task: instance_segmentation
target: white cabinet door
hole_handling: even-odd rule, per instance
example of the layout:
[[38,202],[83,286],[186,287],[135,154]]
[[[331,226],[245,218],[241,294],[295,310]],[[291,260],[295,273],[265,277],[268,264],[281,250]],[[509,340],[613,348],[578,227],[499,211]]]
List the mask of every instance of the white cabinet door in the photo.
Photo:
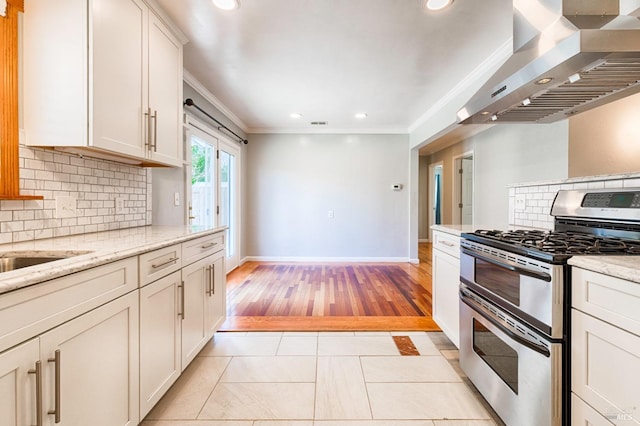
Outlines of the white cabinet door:
[[133,426],[139,424],[139,336],[138,327],[139,323],[138,292],[134,291],[43,334],[40,338],[40,357],[46,364],[44,378],[44,413],[54,409],[58,415],[45,415],[45,425]]
[[181,283],[181,272],[177,271],[140,289],[140,417],[143,418],[160,399],[180,375],[181,371],[180,331],[181,323],[178,313],[178,287]]
[[[36,364],[39,360],[39,349],[38,340],[34,339],[15,347],[0,354],[0,426],[23,426],[36,424],[36,376],[35,372]],[[34,374],[29,374],[32,369]]]
[[145,116],[148,95],[144,77],[147,69],[147,55],[146,36],[149,11],[141,0],[92,0],[93,41],[92,46],[93,63],[89,66],[93,84],[92,108],[93,138],[89,140],[94,146],[118,153],[144,158]]
[[181,304],[180,312],[182,319],[181,323],[182,339],[182,350],[181,354],[182,366],[183,371],[195,357],[205,344],[208,337],[205,322],[205,299],[206,293],[209,287],[209,271],[207,267],[210,263],[209,258],[205,258],[183,268],[182,273]]
[[151,136],[150,159],[166,164],[181,165],[182,161],[182,127],[181,122],[182,106],[182,51],[181,44],[153,13],[149,13],[149,42],[148,46],[149,52],[148,82],[149,90],[149,107],[151,111],[152,125]]
[[210,262],[208,266],[210,274],[209,290],[207,291],[206,304],[206,324],[208,336],[212,336],[220,327],[226,319],[226,282],[225,255],[225,251],[222,250],[208,258]]
[[640,418],[640,400],[638,396],[638,377],[640,377],[640,337],[572,308],[571,373],[571,391],[608,419],[624,420],[631,424],[636,424]]
[[442,330],[457,347],[459,347],[459,289],[460,263],[459,259],[449,254],[437,250],[433,250],[432,268],[433,308],[433,318]]

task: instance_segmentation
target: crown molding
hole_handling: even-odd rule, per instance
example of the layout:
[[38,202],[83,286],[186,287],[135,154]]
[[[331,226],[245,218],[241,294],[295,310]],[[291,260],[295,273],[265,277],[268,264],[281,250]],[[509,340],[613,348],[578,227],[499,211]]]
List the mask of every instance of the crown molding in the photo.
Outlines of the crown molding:
[[470,86],[486,75],[489,70],[495,69],[495,67],[503,64],[513,53],[513,38],[509,38],[470,73],[434,104],[420,117],[409,127],[409,134],[418,128],[450,102],[454,100],[459,95],[469,89]]
[[250,133],[246,124],[234,113],[228,108],[207,89],[185,68],[183,71],[183,80],[188,84],[209,102],[226,116],[230,120],[242,130],[246,133]]

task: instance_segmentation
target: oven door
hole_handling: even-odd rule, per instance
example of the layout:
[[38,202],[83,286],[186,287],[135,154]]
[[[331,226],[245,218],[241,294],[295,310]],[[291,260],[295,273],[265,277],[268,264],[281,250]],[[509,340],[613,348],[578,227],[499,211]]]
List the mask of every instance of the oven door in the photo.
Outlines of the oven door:
[[460,345],[459,354],[461,368],[492,407],[507,425],[531,426],[548,425],[562,425],[563,394],[562,389],[562,343],[548,342],[527,326],[494,306],[462,285],[460,295]]
[[490,300],[495,304],[512,313],[553,338],[563,338],[564,266],[550,264],[471,242],[463,241],[460,260],[460,280],[475,292]]

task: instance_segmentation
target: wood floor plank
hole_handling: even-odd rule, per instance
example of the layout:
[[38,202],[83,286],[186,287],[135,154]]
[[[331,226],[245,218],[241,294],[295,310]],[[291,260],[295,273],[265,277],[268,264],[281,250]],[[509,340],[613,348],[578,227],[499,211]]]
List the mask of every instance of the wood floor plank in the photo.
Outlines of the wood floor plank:
[[431,277],[431,244],[420,244],[419,249],[420,264],[400,263],[308,263],[247,262],[228,275],[227,279],[228,319],[223,326],[224,330],[439,330],[431,317],[432,288]]

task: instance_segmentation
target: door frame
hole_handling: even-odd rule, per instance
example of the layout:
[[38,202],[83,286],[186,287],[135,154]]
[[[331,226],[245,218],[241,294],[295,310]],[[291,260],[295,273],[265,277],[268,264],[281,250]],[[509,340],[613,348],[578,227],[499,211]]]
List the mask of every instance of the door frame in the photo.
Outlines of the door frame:
[[[242,175],[242,148],[234,141],[224,134],[206,124],[189,114],[185,114],[185,127],[184,156],[185,160],[184,175],[184,191],[185,195],[184,210],[185,224],[189,226],[189,206],[192,200],[190,186],[191,172],[191,147],[190,142],[191,136],[195,129],[197,133],[203,133],[217,141],[212,145],[216,150],[220,150],[220,145],[223,145],[236,156],[236,178],[237,182],[235,194],[236,206],[236,214],[235,220],[237,225],[235,231],[236,251],[235,249],[237,262],[227,262],[227,258],[225,254],[225,268],[227,273],[234,269],[240,265],[240,255],[242,248],[242,228],[241,224],[242,212],[242,199],[241,195]],[[216,202],[219,207],[220,204],[220,175],[219,158],[216,167]],[[215,227],[219,226],[219,215],[215,215]]]
[[[427,204],[428,212],[428,221],[429,229],[428,233],[429,237],[429,241],[433,241],[431,226],[435,224],[435,204],[434,206],[435,190],[434,185],[435,181],[436,167],[442,167],[441,175],[442,177],[444,170],[444,163],[442,160],[437,162],[428,164],[428,200]],[[444,183],[441,179],[440,204],[442,206],[443,200],[442,193],[443,193]]]
[[[462,180],[459,170],[462,166],[462,159],[471,157],[474,161],[474,165],[475,167],[474,151],[470,150],[452,158],[453,164],[452,170],[453,176],[452,183],[453,181],[452,195],[453,193],[452,202],[452,219],[454,224],[462,224],[462,212],[459,206],[462,200]],[[472,190],[472,225],[475,220],[475,211],[476,207],[475,192],[476,191]],[[472,178],[472,187],[475,187],[475,173],[476,169],[474,166],[471,178]]]
[[[238,144],[223,136],[218,139],[218,151],[223,150],[235,156],[235,180],[236,182],[234,195],[236,207],[234,216],[235,226],[233,237],[235,241],[235,249],[234,256],[230,257],[225,256],[225,268],[227,273],[236,268],[240,265],[240,248],[241,228],[240,224],[241,216],[241,198],[240,194],[241,180],[241,174],[240,169],[242,150]],[[218,186],[221,182],[221,167],[218,167]],[[221,205],[220,201],[221,193],[219,189],[218,194],[218,205]]]

